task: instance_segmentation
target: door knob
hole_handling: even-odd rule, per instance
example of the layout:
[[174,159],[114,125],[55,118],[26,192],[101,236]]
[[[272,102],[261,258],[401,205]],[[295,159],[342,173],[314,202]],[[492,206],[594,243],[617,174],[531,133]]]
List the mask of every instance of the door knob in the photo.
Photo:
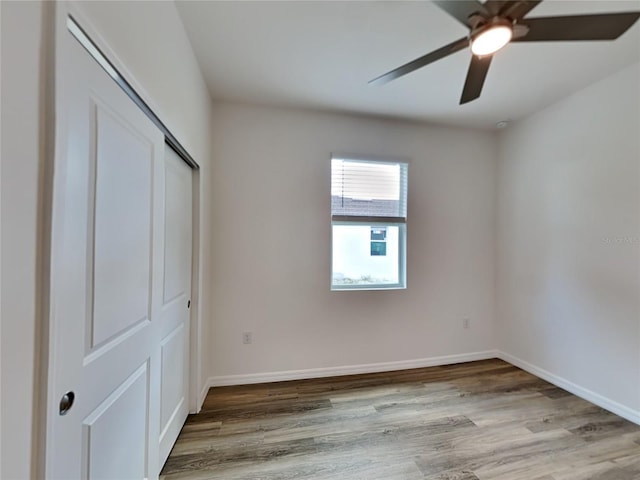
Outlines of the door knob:
[[59,415],[64,416],[70,410],[73,405],[75,399],[75,395],[73,391],[69,391],[64,394],[61,399],[59,405]]

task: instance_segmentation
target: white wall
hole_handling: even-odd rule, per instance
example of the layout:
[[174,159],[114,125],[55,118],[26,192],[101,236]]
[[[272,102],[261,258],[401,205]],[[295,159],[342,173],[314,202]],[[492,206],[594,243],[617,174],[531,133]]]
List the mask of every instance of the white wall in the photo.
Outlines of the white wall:
[[1,16],[1,136],[2,274],[0,339],[1,345],[0,395],[2,399],[0,415],[1,426],[0,479],[29,478],[32,460],[30,453],[36,424],[33,419],[34,408],[36,359],[36,310],[38,303],[36,252],[38,248],[37,231],[40,199],[39,188],[42,163],[42,141],[40,127],[43,111],[42,105],[43,83],[42,67],[43,4],[39,2],[16,3],[12,2],[0,2]]
[[499,348],[524,366],[540,369],[539,373],[560,382],[579,393],[640,422],[640,66],[634,65],[583,90],[509,127],[499,138],[499,240],[498,275],[499,320],[496,331]]
[[[494,288],[494,240],[495,138],[491,133],[324,113],[215,103],[213,139],[214,148],[213,187],[215,237],[213,297],[214,309],[211,343],[211,371],[216,383],[234,381],[233,376],[410,360],[485,351],[493,348]],[[396,291],[354,292],[330,292],[330,154],[334,152],[410,158],[409,179],[407,280],[409,289]],[[242,345],[242,331],[253,331],[253,345]],[[471,317],[472,329],[462,330],[462,317]]]
[[[0,475],[1,479],[28,478],[34,475],[32,445],[34,441],[32,413],[37,410],[34,372],[37,348],[36,291],[37,206],[40,201],[39,178],[42,169],[44,128],[40,121],[43,109],[41,51],[52,44],[52,36],[41,26],[53,23],[52,11],[44,12],[40,2],[2,2],[2,9],[2,301],[2,385],[2,443]],[[203,289],[210,292],[210,252],[211,238],[210,163],[211,101],[174,4],[169,2],[83,2],[74,5],[81,23],[113,58],[151,106],[201,166],[202,194],[200,239],[202,263],[201,280]],[[204,318],[211,317],[209,295],[201,295],[201,313]],[[208,336],[208,321],[201,335]],[[204,369],[201,374],[205,379],[209,372]],[[209,364],[205,349],[204,361]]]

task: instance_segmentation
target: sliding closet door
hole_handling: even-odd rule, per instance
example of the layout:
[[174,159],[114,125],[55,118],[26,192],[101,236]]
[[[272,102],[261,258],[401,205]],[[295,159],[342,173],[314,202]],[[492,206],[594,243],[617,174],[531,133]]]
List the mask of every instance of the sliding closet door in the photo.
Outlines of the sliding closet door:
[[188,415],[189,349],[190,304],[192,261],[192,169],[167,145],[165,153],[165,186],[164,263],[161,319],[161,391],[160,414],[160,465],[164,463]]
[[46,478],[132,479],[156,478],[187,414],[189,311],[191,268],[191,170],[169,150],[165,150],[164,135],[67,31],[57,36],[56,141],[52,229],[51,292],[46,453]]

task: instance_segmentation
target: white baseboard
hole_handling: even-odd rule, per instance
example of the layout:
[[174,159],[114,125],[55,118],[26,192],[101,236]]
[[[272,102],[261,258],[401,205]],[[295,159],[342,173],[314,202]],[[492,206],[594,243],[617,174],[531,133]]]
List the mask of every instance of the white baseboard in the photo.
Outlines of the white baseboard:
[[250,374],[215,376],[209,377],[206,388],[220,386],[238,385],[317,378],[381,372],[445,365],[496,358],[496,351],[487,351],[427,358],[410,360],[377,363],[335,367],[319,368]]
[[501,359],[530,373],[626,419],[640,426],[640,411],[635,410],[585,388],[507,353],[496,350],[410,360],[334,367],[234,375],[215,376],[209,377],[199,396],[199,404],[201,408],[210,387],[240,385],[327,377],[392,371],[445,365],[496,358]]
[[198,410],[194,413],[199,413],[201,409],[210,388],[211,388],[210,380],[209,378],[205,384],[204,384],[198,398],[197,409]]
[[571,393],[624,418],[636,424],[640,425],[640,411],[628,407],[583,387],[543,369],[502,351],[495,351],[496,357],[514,365]]

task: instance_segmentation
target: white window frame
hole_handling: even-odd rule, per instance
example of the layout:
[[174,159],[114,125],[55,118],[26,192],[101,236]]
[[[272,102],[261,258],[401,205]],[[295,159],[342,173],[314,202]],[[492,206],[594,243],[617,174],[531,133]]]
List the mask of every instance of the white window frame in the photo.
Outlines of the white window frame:
[[[403,290],[407,288],[406,269],[407,217],[345,216],[331,214],[331,266],[330,287],[331,291]],[[356,225],[374,227],[398,227],[398,282],[386,284],[356,284],[338,285],[333,282],[333,227],[341,225]],[[394,165],[404,164],[407,169],[406,177],[407,185],[400,184],[400,195],[406,198],[408,187],[408,169],[409,163],[407,159],[383,158],[372,156],[361,156],[349,154],[332,154],[330,160],[338,159],[347,160],[351,162],[374,163]]]

